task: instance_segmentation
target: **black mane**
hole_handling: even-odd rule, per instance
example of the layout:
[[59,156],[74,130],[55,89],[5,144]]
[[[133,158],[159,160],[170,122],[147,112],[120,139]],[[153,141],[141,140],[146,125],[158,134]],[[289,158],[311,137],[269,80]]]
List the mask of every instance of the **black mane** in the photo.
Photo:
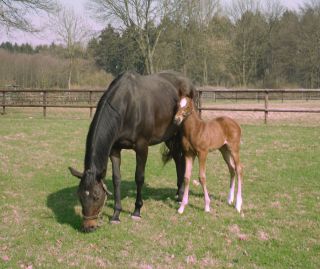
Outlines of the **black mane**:
[[116,110],[112,106],[109,102],[109,97],[115,92],[117,83],[123,75],[123,73],[116,78],[112,81],[108,88],[102,96],[98,103],[95,115],[90,125],[89,130],[87,137],[86,143],[85,166],[85,170],[92,169],[96,169],[96,171],[101,173],[104,168],[105,168],[107,159],[109,155],[112,145],[119,129],[120,121],[120,116]]

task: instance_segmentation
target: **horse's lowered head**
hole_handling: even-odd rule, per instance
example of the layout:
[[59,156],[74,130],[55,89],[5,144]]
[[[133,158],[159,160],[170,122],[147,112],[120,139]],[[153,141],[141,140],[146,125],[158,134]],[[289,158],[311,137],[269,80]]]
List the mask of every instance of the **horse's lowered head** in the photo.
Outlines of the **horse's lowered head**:
[[83,232],[89,232],[94,231],[98,226],[97,221],[102,210],[108,195],[112,194],[107,190],[106,186],[103,181],[104,178],[106,173],[105,169],[102,173],[98,173],[90,170],[86,170],[82,173],[78,171],[71,167],[68,167],[72,175],[80,179],[80,183],[78,189],[78,195],[80,202],[82,206],[83,224]]
[[182,97],[178,103],[178,109],[175,115],[174,120],[175,124],[179,125],[191,114],[194,109],[194,105],[192,99],[188,97]]

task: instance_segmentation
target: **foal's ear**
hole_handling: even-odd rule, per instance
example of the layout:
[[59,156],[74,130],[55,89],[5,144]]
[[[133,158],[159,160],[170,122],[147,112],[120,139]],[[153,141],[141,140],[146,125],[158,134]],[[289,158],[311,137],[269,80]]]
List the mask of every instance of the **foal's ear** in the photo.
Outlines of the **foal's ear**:
[[80,172],[71,167],[68,167],[68,168],[73,176],[78,177],[76,178],[82,179],[83,175],[84,174]]

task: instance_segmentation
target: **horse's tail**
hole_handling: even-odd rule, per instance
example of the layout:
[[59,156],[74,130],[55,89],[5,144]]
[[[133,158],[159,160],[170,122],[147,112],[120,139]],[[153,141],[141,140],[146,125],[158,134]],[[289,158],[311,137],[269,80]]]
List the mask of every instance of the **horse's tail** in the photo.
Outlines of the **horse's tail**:
[[182,156],[183,154],[183,150],[181,142],[181,131],[179,131],[178,133],[169,140],[164,143],[161,148],[162,160],[163,164],[165,165],[173,158],[178,158]]

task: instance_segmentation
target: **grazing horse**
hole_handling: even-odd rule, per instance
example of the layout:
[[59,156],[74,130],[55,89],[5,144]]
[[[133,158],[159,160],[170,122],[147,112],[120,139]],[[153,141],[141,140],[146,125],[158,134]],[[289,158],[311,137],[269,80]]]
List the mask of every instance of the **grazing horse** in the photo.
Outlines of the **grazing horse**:
[[238,188],[236,204],[236,209],[240,214],[242,203],[241,185],[242,183],[242,166],[240,162],[240,157],[239,152],[240,148],[241,128],[235,121],[228,117],[219,117],[207,122],[201,120],[196,110],[192,98],[184,97],[179,101],[178,110],[175,116],[175,122],[178,126],[183,122],[182,144],[185,156],[186,163],[186,167],[184,179],[185,187],[182,202],[178,212],[182,214],[186,205],[188,204],[188,196],[190,180],[194,158],[197,156],[199,161],[199,180],[203,188],[206,212],[210,212],[210,200],[206,185],[206,160],[209,151],[219,149],[229,169],[230,175],[230,190],[228,199],[228,203],[232,204],[234,200],[235,176],[237,174],[238,182]]
[[140,219],[140,210],[143,204],[141,192],[145,177],[145,169],[148,153],[148,147],[165,141],[170,150],[165,153],[173,158],[176,163],[178,192],[181,200],[183,189],[183,178],[185,167],[181,144],[181,134],[180,129],[173,121],[177,106],[180,97],[186,95],[192,98],[194,94],[194,85],[185,77],[175,72],[166,71],[152,75],[144,76],[131,72],[127,72],[114,79],[99,101],[98,105],[87,135],[83,174],[69,166],[70,173],[81,179],[78,190],[78,195],[82,206],[83,222],[83,231],[88,232],[95,230],[97,226],[97,220],[107,197],[108,191],[103,183],[103,179],[106,174],[107,161],[109,156],[112,164],[112,176],[114,191],[114,212],[110,223],[116,223],[120,222],[119,216],[122,209],[120,187],[121,180],[120,169],[122,149],[133,149],[136,153],[136,163],[135,180],[137,188],[135,207],[132,218]]

